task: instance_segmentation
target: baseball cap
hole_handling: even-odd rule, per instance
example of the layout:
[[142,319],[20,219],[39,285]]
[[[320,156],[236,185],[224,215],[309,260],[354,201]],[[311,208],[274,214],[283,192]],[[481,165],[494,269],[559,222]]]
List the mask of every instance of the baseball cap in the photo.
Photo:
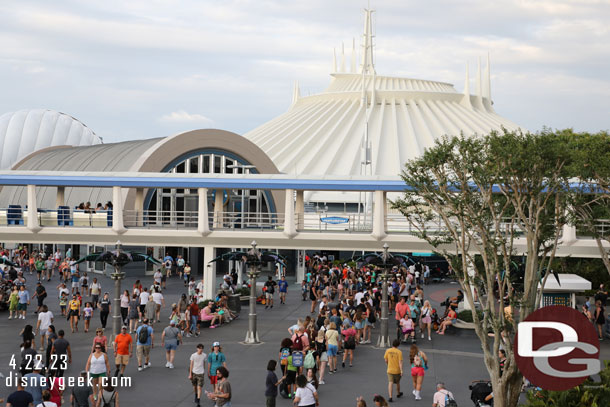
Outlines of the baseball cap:
[[177,322],[173,319],[171,320],[170,321],[170,325],[175,325],[176,323]]
[[123,329],[127,330],[128,328],[128,327],[124,325],[123,327],[122,325],[122,329]]
[[217,341],[213,343],[212,347],[220,346],[220,343]]

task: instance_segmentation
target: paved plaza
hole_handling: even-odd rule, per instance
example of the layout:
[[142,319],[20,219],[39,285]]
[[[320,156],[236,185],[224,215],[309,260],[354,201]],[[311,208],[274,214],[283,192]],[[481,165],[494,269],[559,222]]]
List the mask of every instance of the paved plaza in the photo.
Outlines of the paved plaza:
[[[286,305],[279,305],[279,300],[273,309],[267,310],[261,304],[257,307],[259,336],[262,344],[253,346],[243,345],[248,322],[247,305],[243,305],[240,317],[226,326],[215,329],[203,329],[200,337],[185,338],[184,344],[178,348],[174,370],[165,368],[165,353],[160,344],[160,334],[168,319],[171,304],[177,301],[184,288],[176,277],[170,279],[164,293],[166,306],[162,311],[162,322],[155,324],[155,346],[151,355],[152,368],[137,372],[137,362],[134,356],[126,370],[126,376],[132,377],[132,388],[119,390],[121,406],[153,405],[158,406],[194,406],[192,388],[188,379],[188,360],[197,343],[204,343],[207,354],[213,341],[219,341],[226,356],[233,393],[232,406],[263,406],[265,402],[264,394],[267,360],[278,358],[280,340],[288,335],[287,328],[295,323],[298,318],[308,316],[310,303],[301,300],[300,287],[291,283]],[[458,336],[433,334],[432,341],[418,339],[418,343],[428,356],[430,367],[426,374],[422,390],[422,401],[415,401],[411,395],[412,386],[410,375],[401,379],[405,397],[394,401],[393,405],[430,406],[436,382],[443,381],[453,393],[460,406],[472,405],[468,388],[470,381],[487,377],[479,342],[472,330],[462,330]],[[320,406],[353,406],[357,396],[362,395],[371,406],[374,393],[387,397],[387,379],[382,350],[370,345],[359,345],[355,352],[354,367],[340,368],[336,375],[327,375],[319,390]],[[98,313],[94,315],[89,333],[82,332],[84,325],[81,320],[78,333],[72,334],[65,318],[61,317],[55,290],[58,281],[56,276],[51,282],[44,282],[49,294],[46,302],[55,316],[55,328],[65,330],[72,347],[73,361],[66,375],[75,376],[84,369],[96,327],[100,326]],[[19,361],[19,332],[26,323],[36,325],[35,307],[30,305],[27,320],[8,320],[8,312],[0,313],[0,371],[6,376],[10,371],[9,362],[13,353]],[[433,307],[440,309],[439,301],[457,290],[457,284],[446,283],[425,286],[425,297],[431,299]],[[101,277],[102,291],[112,292],[112,282],[109,278]],[[610,359],[610,347],[607,341],[602,343],[602,359]],[[35,276],[26,275],[30,292],[34,290]],[[131,288],[135,279],[128,277],[123,283],[123,288]],[[278,398],[278,406],[292,406],[289,400]],[[0,395],[5,398],[10,391],[2,384]],[[404,356],[408,359],[408,346],[401,346]],[[377,339],[378,324],[373,333],[373,342]],[[211,407],[212,401],[204,400],[202,405]],[[152,281],[151,276],[142,280],[149,285]],[[110,337],[112,328],[106,328],[106,334]],[[267,278],[263,274],[259,281]],[[207,381],[205,387],[210,390]]]

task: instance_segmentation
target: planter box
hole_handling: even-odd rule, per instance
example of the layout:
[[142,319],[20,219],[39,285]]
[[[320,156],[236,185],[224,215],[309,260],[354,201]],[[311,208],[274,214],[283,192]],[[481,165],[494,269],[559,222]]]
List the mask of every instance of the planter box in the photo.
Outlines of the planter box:
[[238,295],[229,295],[228,297],[227,304],[230,310],[235,313],[240,313],[241,309],[241,297]]

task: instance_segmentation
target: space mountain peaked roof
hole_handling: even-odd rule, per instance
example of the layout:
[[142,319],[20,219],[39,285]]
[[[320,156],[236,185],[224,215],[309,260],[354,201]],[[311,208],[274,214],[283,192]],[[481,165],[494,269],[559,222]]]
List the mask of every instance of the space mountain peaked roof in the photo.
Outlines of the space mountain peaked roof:
[[[345,52],[341,51],[341,62],[338,70],[336,56],[333,62],[334,71],[331,75],[331,83],[323,93],[302,97],[295,83],[292,103],[288,111],[244,135],[262,149],[282,172],[291,174],[330,175],[373,175],[397,179],[405,162],[422,154],[426,148],[431,147],[436,139],[444,135],[483,134],[499,129],[517,130],[520,126],[498,115],[493,109],[491,95],[489,58],[482,78],[480,59],[477,70],[475,94],[470,94],[470,80],[467,66],[464,92],[460,93],[449,83],[426,80],[377,75],[375,70],[371,10],[365,10],[365,18],[360,67],[356,69],[355,41],[353,42],[350,72],[346,72]],[[314,192],[305,196],[307,202],[353,202],[353,193]]]

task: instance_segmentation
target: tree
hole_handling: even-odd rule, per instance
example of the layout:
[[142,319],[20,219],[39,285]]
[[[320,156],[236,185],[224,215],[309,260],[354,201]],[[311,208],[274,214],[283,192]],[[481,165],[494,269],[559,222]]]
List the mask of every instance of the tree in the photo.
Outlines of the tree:
[[[565,147],[567,137],[547,132],[536,134],[503,131],[480,137],[447,137],[439,140],[420,157],[406,163],[402,176],[407,188],[403,197],[393,202],[393,206],[404,214],[419,236],[427,241],[451,264],[464,291],[466,300],[474,310],[477,294],[483,311],[483,318],[472,312],[476,333],[483,346],[485,364],[492,382],[495,405],[500,407],[517,405],[523,378],[517,368],[512,350],[516,324],[534,310],[538,301],[538,284],[548,277],[565,220],[567,175],[566,166],[571,163],[571,155]],[[508,355],[502,376],[497,356],[501,343]],[[514,263],[517,241],[523,249],[524,263],[521,267]],[[521,274],[522,284],[515,284],[517,272]]]

